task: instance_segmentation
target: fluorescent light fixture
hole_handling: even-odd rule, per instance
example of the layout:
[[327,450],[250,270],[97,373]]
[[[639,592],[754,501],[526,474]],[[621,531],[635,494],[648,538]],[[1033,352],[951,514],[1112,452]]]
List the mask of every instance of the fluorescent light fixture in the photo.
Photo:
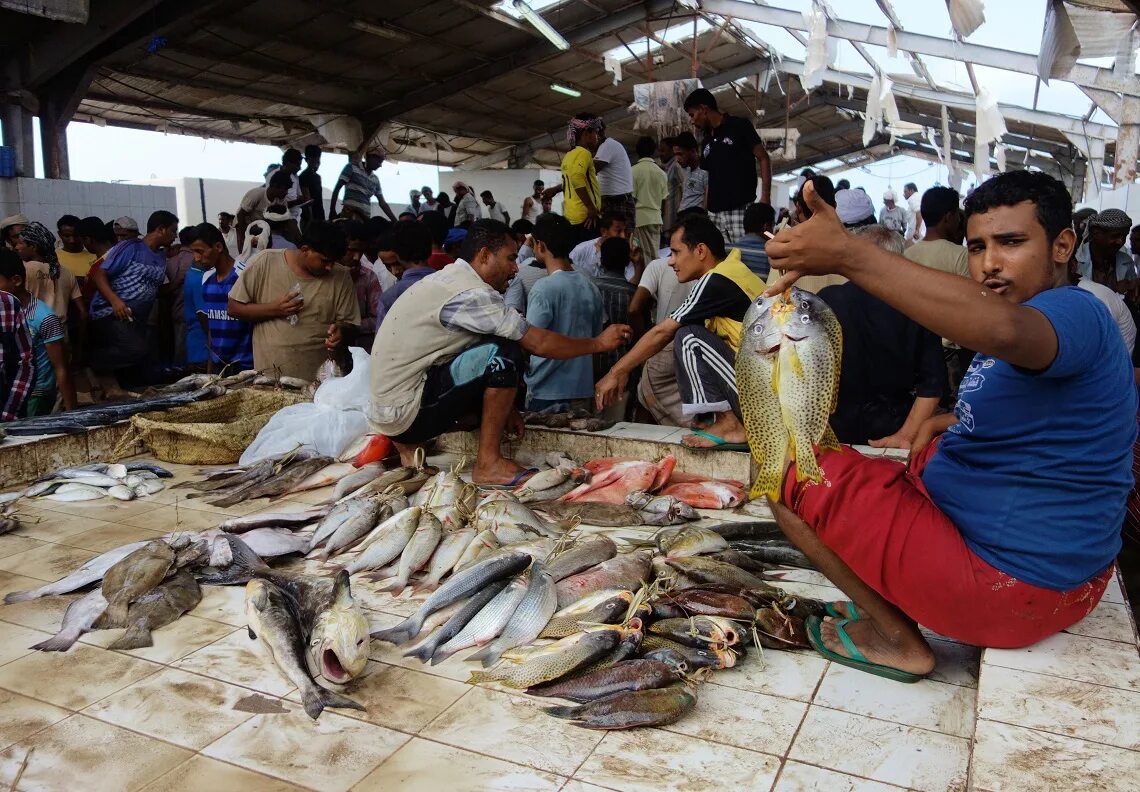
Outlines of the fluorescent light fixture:
[[523,0],[513,0],[513,8],[538,31],[560,50],[570,50],[570,44],[561,34]]
[[355,20],[351,23],[351,27],[362,32],[365,32],[380,37],[405,42],[410,40],[408,36],[402,32],[383,26],[371,23],[361,20]]
[[581,92],[572,88],[563,85],[558,83],[553,83],[549,85],[551,90],[568,96],[577,98],[581,96]]

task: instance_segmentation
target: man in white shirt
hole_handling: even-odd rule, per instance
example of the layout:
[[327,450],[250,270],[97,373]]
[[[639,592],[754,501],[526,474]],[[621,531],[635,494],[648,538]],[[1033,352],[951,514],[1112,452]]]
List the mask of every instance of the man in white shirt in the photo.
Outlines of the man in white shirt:
[[601,194],[601,208],[603,213],[612,212],[625,218],[627,227],[632,230],[635,226],[635,202],[633,194],[633,177],[631,161],[624,146],[614,138],[606,137],[604,127],[601,134],[602,140],[593,158]]
[[904,198],[907,202],[908,220],[906,239],[908,243],[922,239],[922,232],[923,220],[921,212],[921,197],[914,182],[906,184],[903,189]]
[[904,240],[909,223],[908,211],[896,203],[896,193],[892,190],[887,190],[882,197],[884,205],[879,216],[879,224],[904,236]]
[[234,224],[235,218],[233,214],[226,212],[220,212],[218,216],[218,227],[222,234],[227,250],[232,258],[236,259],[240,259],[240,247],[238,243],[237,229]]
[[509,215],[505,209],[495,200],[491,191],[485,190],[479,195],[486,209],[486,218],[499,221],[508,225],[510,224]]
[[536,222],[539,216],[544,212],[543,203],[543,194],[546,186],[542,180],[535,180],[533,184],[533,193],[524,199],[521,212],[522,218],[532,223]]
[[457,207],[453,224],[457,228],[464,228],[470,226],[473,222],[484,218],[479,205],[469,186],[464,182],[458,181],[453,184],[453,190]]

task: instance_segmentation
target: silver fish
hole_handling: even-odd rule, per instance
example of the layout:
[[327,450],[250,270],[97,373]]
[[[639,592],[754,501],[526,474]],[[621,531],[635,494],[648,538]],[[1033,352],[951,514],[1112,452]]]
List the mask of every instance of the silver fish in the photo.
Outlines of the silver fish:
[[557,537],[562,535],[566,529],[566,525],[548,521],[540,517],[529,507],[521,503],[502,500],[481,504],[475,511],[472,520],[478,530],[497,527],[499,525],[514,525],[525,528],[543,535]]
[[129,501],[135,499],[135,492],[128,486],[121,484],[113,486],[106,490],[107,495],[122,501]]
[[383,463],[375,462],[363,466],[354,473],[350,473],[337,482],[332,495],[325,499],[322,503],[334,503],[346,495],[353,492],[375,480],[380,473],[384,472]]
[[241,535],[243,540],[259,557],[267,558],[298,553],[305,553],[308,545],[308,537],[285,529],[265,527],[251,530]]
[[484,550],[497,549],[500,545],[492,530],[484,530],[477,533],[456,563],[454,569],[458,571],[466,568],[475,562]]
[[480,660],[485,668],[497,662],[505,651],[524,644],[528,644],[536,639],[550,620],[556,609],[557,597],[554,581],[541,562],[535,560],[527,571],[529,582],[526,593],[500,635],[481,651],[471,656],[467,660]]
[[54,636],[28,648],[43,651],[56,651],[65,652],[85,633],[91,630],[93,625],[104,613],[108,604],[100,588],[97,588],[87,594],[72,601],[65,612],[60,629]]
[[438,648],[432,658],[432,665],[438,664],[459,651],[474,646],[483,646],[495,639],[503,630],[526,594],[530,579],[524,575],[519,575],[512,579],[508,586],[492,600],[452,639]]
[[296,527],[305,525],[328,515],[331,510],[330,506],[321,506],[299,512],[285,513],[261,513],[239,517],[229,517],[217,526],[220,530],[230,533],[242,533],[256,528],[269,527]]
[[351,575],[361,571],[379,568],[399,557],[415,532],[423,510],[419,507],[413,506],[399,512],[377,526],[360,545],[361,549],[355,558],[344,567]]
[[328,538],[332,536],[343,523],[359,513],[360,507],[360,501],[353,500],[337,504],[328,513],[317,525],[310,542],[310,552],[324,543]]
[[44,497],[49,500],[63,502],[79,502],[100,499],[106,496],[106,491],[100,488],[84,484],[65,484],[50,495]]
[[381,505],[379,499],[367,499],[358,503],[354,514],[344,521],[326,541],[323,549],[315,557],[319,559],[325,559],[353,545],[373,529]]
[[378,590],[391,592],[398,594],[406,587],[411,576],[426,565],[442,538],[442,526],[438,519],[429,511],[424,511],[421,515],[415,531],[402,553],[397,575],[393,582]]
[[476,532],[473,527],[463,527],[444,533],[429,563],[426,577],[414,591],[430,591],[435,589],[442,579],[446,575],[454,568],[466,549],[474,539]]

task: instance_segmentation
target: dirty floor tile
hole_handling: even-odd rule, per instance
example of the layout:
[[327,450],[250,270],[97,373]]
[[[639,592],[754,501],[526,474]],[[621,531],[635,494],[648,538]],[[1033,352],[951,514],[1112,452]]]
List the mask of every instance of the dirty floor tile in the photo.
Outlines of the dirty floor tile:
[[85,792],[117,792],[136,790],[189,758],[192,752],[77,713],[0,752],[0,784],[10,785],[29,749],[34,748],[20,783],[20,789],[30,792],[81,789]]
[[304,788],[200,755],[196,755],[143,788],[142,792],[228,792],[232,790],[247,790],[259,792],[296,792]]
[[812,703],[851,713],[931,730],[968,739],[973,733],[975,714],[976,691],[971,688],[926,680],[910,685],[906,685],[833,663]]
[[430,739],[550,772],[569,776],[601,740],[601,735],[552,718],[541,710],[543,703],[521,697],[476,687],[422,731],[420,735]]
[[59,543],[99,553],[105,552],[133,542],[157,540],[163,535],[161,531],[154,530],[115,523],[110,523],[68,536],[61,539]]
[[132,685],[86,708],[84,714],[194,750],[201,749],[252,717],[252,713],[235,708],[235,704],[251,695],[249,690],[173,669],[166,669],[161,672]]
[[402,747],[354,787],[354,792],[389,792],[393,790],[419,791],[444,790],[448,792],[482,792],[486,790],[508,790],[512,792],[542,792],[558,790],[565,781],[562,777],[475,753],[421,739],[415,738]]
[[294,685],[284,677],[263,647],[256,646],[256,639],[250,639],[246,630],[240,629],[217,641],[172,663],[172,667],[255,690],[276,697],[283,696],[294,689]]
[[750,649],[748,655],[734,668],[717,672],[708,678],[709,683],[806,702],[810,701],[828,665],[828,661],[814,652],[764,650],[763,654]]
[[205,755],[294,783],[323,790],[347,789],[361,780],[409,739],[406,735],[326,711],[314,723],[299,706],[286,713],[258,715],[201,751]]
[[1140,752],[1140,692],[1130,691],[988,665],[983,673],[978,700],[978,715],[982,718],[1107,744]]
[[[121,651],[131,656],[165,664],[169,664],[222,638],[234,631],[233,627],[205,619],[185,615],[172,623],[151,632],[153,646]],[[126,630],[116,629],[97,631],[85,634],[80,640],[86,643],[108,648],[124,634]]]
[[[0,558],[0,569],[48,582],[57,580],[69,574],[95,556],[94,552],[78,548],[55,544],[37,543],[36,546],[21,552]],[[8,536],[0,536],[0,543]],[[31,542],[36,540],[25,540]]]
[[0,749],[14,743],[23,740],[33,734],[70,716],[70,711],[5,690],[0,689]]
[[143,660],[77,643],[67,653],[35,652],[0,667],[0,687],[74,710],[80,709],[160,670],[161,666]]
[[576,779],[623,792],[660,792],[664,790],[699,790],[720,789],[740,791],[770,789],[780,765],[780,760],[773,756],[710,743],[692,737],[656,730],[646,729],[607,733],[601,743],[575,775]]
[[978,725],[971,770],[972,782],[975,788],[992,792],[1019,792],[1024,789],[1039,792],[1066,792],[1070,790],[1093,789],[1109,792],[1132,792],[1140,775],[1140,753],[1010,725],[981,720]]
[[698,701],[693,711],[677,722],[663,728],[667,730],[737,747],[781,756],[786,753],[807,709],[806,704],[776,697],[715,685],[704,685],[698,692]]
[[892,792],[901,788],[794,761],[787,761],[772,792]]
[[846,773],[919,790],[938,792],[965,788],[969,745],[967,740],[917,728],[849,714],[812,705],[789,754],[790,758]]
[[1140,691],[1140,663],[1135,645],[1066,633],[1059,633],[1029,647],[1016,650],[987,649],[984,660],[985,664],[1044,674],[1136,691]]

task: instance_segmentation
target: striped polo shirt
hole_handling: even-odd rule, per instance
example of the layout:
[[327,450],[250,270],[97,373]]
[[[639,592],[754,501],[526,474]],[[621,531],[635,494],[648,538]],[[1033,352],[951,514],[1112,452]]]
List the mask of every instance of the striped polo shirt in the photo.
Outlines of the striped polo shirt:
[[209,347],[210,359],[216,367],[232,364],[228,373],[235,373],[253,368],[252,332],[254,327],[251,322],[235,319],[228,312],[228,296],[246,263],[236,260],[232,269],[224,281],[218,281],[215,269],[206,270],[202,277],[202,311],[207,319],[209,330]]

